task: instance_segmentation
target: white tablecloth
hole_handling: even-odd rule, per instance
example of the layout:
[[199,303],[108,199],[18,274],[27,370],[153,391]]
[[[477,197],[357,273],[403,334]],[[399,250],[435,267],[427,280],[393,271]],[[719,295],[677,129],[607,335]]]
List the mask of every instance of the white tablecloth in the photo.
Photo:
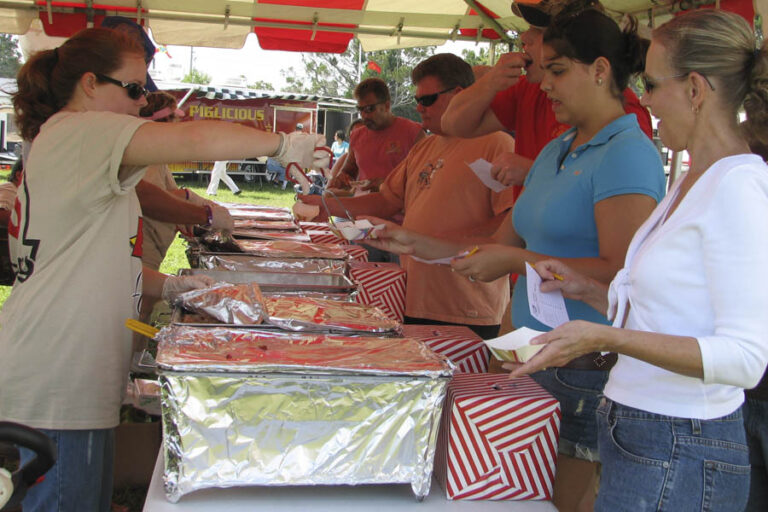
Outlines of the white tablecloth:
[[163,488],[163,457],[161,452],[158,457],[144,507],[144,512],[182,511],[187,512],[217,512],[225,510],[230,512],[262,510],[272,512],[290,511],[325,512],[346,512],[374,511],[407,512],[479,512],[503,510],[507,512],[546,512],[557,511],[551,502],[531,501],[512,502],[508,501],[448,501],[443,490],[434,480],[429,495],[421,503],[416,500],[409,485],[321,486],[281,487],[253,487],[201,490],[182,496],[177,504],[167,502]]

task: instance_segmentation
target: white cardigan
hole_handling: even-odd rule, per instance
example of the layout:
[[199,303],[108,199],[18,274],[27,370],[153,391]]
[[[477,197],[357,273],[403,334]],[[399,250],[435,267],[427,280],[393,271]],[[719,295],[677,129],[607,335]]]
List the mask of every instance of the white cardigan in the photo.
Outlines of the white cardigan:
[[687,418],[711,419],[732,413],[744,400],[743,389],[758,384],[768,362],[768,166],[756,155],[739,155],[722,159],[705,171],[673,213],[661,222],[678,192],[680,179],[637,232],[628,249],[625,265],[611,285],[609,314],[618,310],[614,324],[618,326],[629,303],[626,328],[674,335],[696,337],[701,351],[704,379],[687,377],[627,356],[620,356],[605,387],[605,395],[617,402],[654,413]]

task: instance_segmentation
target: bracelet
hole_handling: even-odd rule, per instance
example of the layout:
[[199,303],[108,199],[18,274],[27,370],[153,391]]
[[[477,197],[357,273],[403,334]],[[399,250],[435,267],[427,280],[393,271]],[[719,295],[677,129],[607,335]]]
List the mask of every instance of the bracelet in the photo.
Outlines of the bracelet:
[[280,139],[279,144],[275,153],[270,156],[276,157],[280,157],[283,152],[285,146],[286,134],[283,132],[278,132]]
[[213,222],[213,214],[211,206],[206,204],[204,207],[206,211],[207,217],[207,223],[203,226],[207,228],[212,226]]

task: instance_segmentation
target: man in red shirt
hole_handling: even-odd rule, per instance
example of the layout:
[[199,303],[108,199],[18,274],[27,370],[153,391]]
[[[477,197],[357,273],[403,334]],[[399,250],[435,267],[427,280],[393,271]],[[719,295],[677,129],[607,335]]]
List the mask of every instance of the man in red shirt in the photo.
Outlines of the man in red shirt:
[[329,187],[334,188],[353,178],[359,181],[367,180],[369,183],[366,189],[376,190],[388,175],[405,157],[416,142],[425,136],[425,132],[418,123],[395,115],[391,112],[390,92],[385,82],[377,78],[371,78],[360,82],[355,89],[354,95],[358,103],[357,107],[364,124],[364,128],[356,130],[350,134],[350,145],[347,158],[337,176],[332,181]]
[[[511,131],[515,138],[515,151],[498,158],[493,163],[500,180],[520,188],[535,158],[545,145],[569,127],[557,122],[550,101],[539,86],[543,73],[540,60],[543,34],[550,21],[562,8],[562,4],[552,0],[542,0],[539,4],[512,3],[512,11],[529,23],[530,28],[521,34],[522,52],[504,54],[494,66],[471,86],[454,97],[442,119],[442,130],[448,134],[468,138],[472,138],[499,130]],[[629,88],[623,91],[626,112],[635,114],[642,130],[652,138],[651,115]],[[564,7],[576,11],[588,8],[603,9],[597,0],[573,0]]]

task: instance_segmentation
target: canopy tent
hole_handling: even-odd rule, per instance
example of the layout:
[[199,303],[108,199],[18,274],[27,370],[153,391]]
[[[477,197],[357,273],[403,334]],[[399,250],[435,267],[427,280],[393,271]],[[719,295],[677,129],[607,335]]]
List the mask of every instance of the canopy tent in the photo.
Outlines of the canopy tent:
[[[150,29],[154,40],[161,44],[229,48],[242,48],[249,33],[254,33],[263,49],[342,53],[354,36],[358,37],[365,51],[414,46],[437,45],[449,40],[482,41],[509,41],[508,31],[525,29],[525,22],[511,13],[510,0],[172,0],[104,0],[102,4],[90,0],[77,2],[45,0],[0,0],[0,33],[25,34],[32,28],[51,36],[67,37],[88,26],[98,26],[105,16],[120,15],[132,18]],[[658,24],[675,12],[707,3],[712,0],[602,0],[608,11],[617,17],[632,13],[649,25]],[[737,4],[741,10],[753,13],[753,0],[722,0],[722,4]],[[768,0],[754,0],[759,6]]]

